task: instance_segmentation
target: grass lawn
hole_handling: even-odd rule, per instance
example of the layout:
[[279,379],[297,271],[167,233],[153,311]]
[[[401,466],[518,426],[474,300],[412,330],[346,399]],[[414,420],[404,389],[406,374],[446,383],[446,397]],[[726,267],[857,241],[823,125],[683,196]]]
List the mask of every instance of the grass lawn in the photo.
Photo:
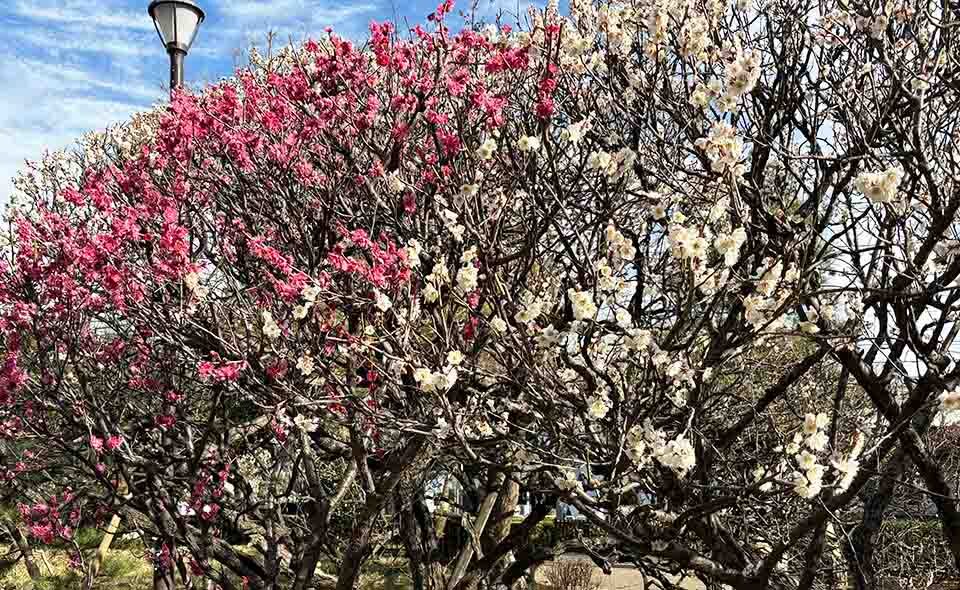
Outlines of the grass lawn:
[[[66,552],[61,549],[45,549],[36,546],[33,552],[35,561],[41,572],[42,578],[36,585],[30,578],[24,563],[20,561],[4,571],[0,571],[0,590],[77,590],[82,587],[84,573],[70,569]],[[152,565],[144,556],[143,549],[133,542],[112,550],[107,554],[95,585],[96,590],[150,590],[152,586]],[[397,560],[383,560],[368,564],[361,578],[361,590],[406,590],[410,583]],[[10,548],[0,546],[0,555],[7,553]],[[323,571],[332,571],[328,568]]]
[[[44,550],[37,547],[34,551],[34,556],[42,576],[41,581],[35,585],[31,580],[22,561],[0,575],[0,590],[76,590],[82,587],[83,573],[70,569],[65,551],[59,550]],[[152,566],[141,554],[128,549],[119,549],[108,554],[98,576],[96,586],[97,590],[149,590],[152,586]]]

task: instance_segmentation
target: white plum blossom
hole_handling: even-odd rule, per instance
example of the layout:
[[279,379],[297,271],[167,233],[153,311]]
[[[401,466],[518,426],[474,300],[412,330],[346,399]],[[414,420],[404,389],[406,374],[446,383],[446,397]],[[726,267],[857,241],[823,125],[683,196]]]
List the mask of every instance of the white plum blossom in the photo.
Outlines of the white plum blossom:
[[797,457],[797,462],[801,469],[805,471],[810,469],[817,464],[817,457],[804,449]]
[[382,312],[388,311],[393,305],[389,297],[385,294],[378,290],[374,292],[375,307]]
[[422,391],[427,393],[436,391],[443,392],[451,389],[458,379],[458,372],[456,368],[452,366],[448,366],[440,370],[434,371],[421,367],[414,369],[413,377]]
[[422,292],[422,297],[426,303],[435,303],[439,300],[440,294],[439,290],[431,283],[428,283],[424,288]]
[[419,367],[413,370],[413,374],[414,380],[419,383],[428,382],[431,377],[431,371],[428,369],[423,367]]
[[480,187],[477,183],[472,183],[461,186],[460,191],[460,196],[464,198],[471,198],[475,197],[479,192]]
[[469,293],[477,289],[479,275],[477,267],[473,263],[469,263],[460,268],[457,275],[457,284],[461,291],[465,293]]
[[300,414],[293,418],[293,425],[303,432],[308,432],[306,433],[314,432],[319,428],[320,422],[318,418]]
[[386,175],[386,181],[388,189],[395,194],[400,194],[405,190],[406,186],[400,176],[400,170],[395,170]]
[[858,459],[863,449],[865,437],[862,432],[855,433],[854,445],[849,454],[844,457],[835,458],[831,463],[836,470],[840,474],[840,478],[837,482],[837,488],[841,491],[847,490],[859,471],[860,463]]
[[738,49],[736,58],[726,66],[726,92],[723,98],[727,104],[731,104],[743,95],[753,90],[761,74],[759,52]]
[[[757,466],[753,472],[754,481],[757,482],[761,481],[769,476],[769,472],[764,466]],[[757,488],[762,492],[767,492],[773,489],[773,481],[768,481],[762,484]]]
[[497,149],[497,143],[495,139],[487,137],[477,150],[477,156],[482,160],[491,160]]
[[601,150],[602,151],[595,151],[590,154],[587,161],[587,168],[605,173],[609,170],[612,162],[611,154]]
[[601,258],[596,264],[598,275],[598,285],[601,291],[608,292],[618,292],[622,290],[625,282],[622,278],[614,274],[614,269],[608,263],[607,258]]
[[671,251],[674,257],[681,260],[699,261],[705,258],[708,247],[708,242],[706,238],[693,229],[676,223],[671,223],[669,231],[669,235],[671,246]]
[[482,437],[488,437],[494,435],[494,430],[486,420],[479,420],[474,424],[474,428],[478,435]]
[[490,320],[491,327],[495,332],[502,333],[506,332],[508,328],[506,321],[502,317],[496,316]]
[[275,321],[270,311],[264,310],[261,314],[261,316],[263,323],[262,331],[265,337],[271,340],[274,340],[280,337],[281,333],[281,329]]
[[896,199],[903,172],[900,168],[893,167],[881,172],[861,172],[854,181],[855,188],[873,202],[878,203],[890,203]]
[[459,215],[451,209],[444,209],[441,213],[445,228],[448,230],[457,242],[463,241],[463,235],[466,230],[465,226],[459,223]]
[[785,451],[788,455],[795,455],[800,452],[800,446],[803,442],[803,435],[800,433],[796,433],[792,439],[790,443],[787,444]]
[[803,427],[803,433],[806,437],[804,444],[810,449],[818,452],[824,450],[829,442],[827,435],[823,430],[825,426],[829,423],[828,417],[823,413],[816,414],[808,413],[805,417]]
[[667,215],[667,205],[662,202],[658,202],[652,206],[650,211],[652,216],[654,220],[660,221],[665,219]]
[[[715,204],[711,208],[708,217],[708,223],[716,223],[725,216],[730,205],[729,197],[724,196],[717,200]],[[744,239],[745,237],[745,231],[744,233]]]
[[562,130],[561,134],[561,138],[570,143],[575,145],[581,142],[585,134],[589,129],[589,120],[583,120],[577,123],[569,125]]
[[679,40],[680,44],[679,49],[680,54],[695,61],[702,61],[707,55],[707,51],[710,46],[710,38],[709,33],[711,26],[707,18],[701,15],[694,14],[688,15],[680,31],[680,36]]
[[736,134],[736,130],[725,121],[719,121],[714,124],[706,137],[696,140],[695,145],[706,153],[711,162],[712,169],[717,172],[731,171],[738,177],[743,171],[739,165],[743,149],[743,140]]
[[410,238],[405,249],[406,259],[406,263],[409,268],[418,268],[420,265],[420,256],[422,252],[422,245],[418,240]]
[[625,236],[611,223],[606,227],[606,237],[609,247],[618,258],[625,261],[632,261],[636,255],[636,249],[631,241]]
[[771,261],[768,260],[763,264],[768,268],[761,276],[757,283],[757,289],[758,293],[766,297],[770,297],[778,287],[783,273],[783,266],[781,261],[771,265]]
[[536,337],[537,345],[541,348],[549,348],[560,343],[561,339],[562,333],[559,331],[551,324],[543,328]]
[[944,393],[939,396],[940,405],[940,409],[943,413],[948,414],[955,412],[960,411],[960,387],[955,387],[955,388]]
[[441,262],[437,262],[433,267],[430,274],[426,277],[429,283],[440,285],[446,284],[450,282],[449,270],[445,264]]
[[606,396],[599,395],[590,399],[587,408],[587,413],[590,418],[594,420],[598,420],[604,418],[609,412],[611,408],[610,401]]
[[696,462],[695,450],[691,442],[683,434],[669,441],[665,433],[653,427],[649,420],[641,426],[634,426],[627,434],[627,449],[634,463],[642,467],[652,458],[664,466],[672,469],[682,477],[695,466]]
[[319,294],[320,290],[318,286],[312,285],[308,285],[303,288],[301,295],[302,299],[309,303],[314,303]]
[[309,352],[305,352],[297,361],[296,367],[301,374],[305,376],[310,376],[314,371],[315,367],[315,363],[313,358]]
[[737,228],[731,233],[718,235],[714,242],[714,246],[719,254],[724,257],[724,265],[728,267],[734,266],[739,259],[741,246],[746,242],[747,236],[744,228]]
[[194,272],[190,272],[185,275],[183,279],[184,285],[187,290],[192,292],[196,290],[199,284],[200,279],[198,273]]
[[805,444],[811,449],[818,452],[823,450],[827,447],[829,440],[825,432],[821,430],[812,434],[805,440]]
[[699,109],[705,109],[710,103],[711,99],[715,98],[711,94],[706,86],[702,83],[699,83],[691,93],[688,102]]
[[[813,470],[811,474],[806,474],[799,472],[794,472],[793,477],[793,485],[795,493],[801,497],[807,499],[811,499],[817,496],[822,489],[822,480],[816,478],[819,471]],[[812,474],[813,478],[809,478]]]
[[518,323],[527,324],[537,319],[541,314],[543,310],[543,301],[535,298],[527,298],[526,304],[515,314],[514,318]]
[[643,437],[628,437],[628,444],[627,451],[631,458],[637,465],[642,466],[649,460],[649,456],[647,452],[647,446]]
[[628,350],[642,352],[647,350],[653,342],[652,335],[650,331],[638,328],[633,328],[628,331],[627,337],[625,341],[625,345]]
[[477,259],[477,246],[471,246],[465,249],[461,255],[461,261],[463,264],[467,264]]
[[662,453],[656,454],[656,459],[665,466],[672,468],[679,474],[684,474],[694,467],[696,463],[696,457],[694,447],[687,437],[681,436],[667,443]]
[[522,136],[517,142],[517,147],[520,151],[527,152],[532,152],[537,151],[540,147],[540,142],[539,138],[532,136]]
[[577,320],[584,320],[593,319],[596,315],[598,310],[592,294],[588,291],[580,291],[570,288],[568,291],[568,296],[573,307],[574,318]]
[[555,480],[555,484],[560,491],[567,492],[582,492],[583,488],[582,484],[579,480],[576,470],[568,469],[562,475]]
[[822,413],[815,414],[813,413],[809,413],[805,415],[803,427],[803,431],[805,435],[811,435],[823,428],[829,423],[829,419],[826,414]]

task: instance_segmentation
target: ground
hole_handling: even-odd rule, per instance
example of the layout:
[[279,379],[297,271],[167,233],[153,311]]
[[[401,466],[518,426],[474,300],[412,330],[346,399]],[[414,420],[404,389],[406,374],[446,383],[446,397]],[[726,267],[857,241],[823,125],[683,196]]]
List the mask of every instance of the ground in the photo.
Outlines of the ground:
[[[77,590],[82,585],[82,575],[70,568],[63,550],[47,551],[37,548],[34,553],[36,561],[43,577],[40,583],[33,585],[22,562],[0,574],[0,590]],[[149,590],[152,586],[152,568],[150,563],[140,555],[127,549],[110,552],[104,562],[103,567],[97,581],[97,590]]]
[[[664,590],[654,583],[647,585],[643,575],[633,567],[615,567],[609,576],[604,574],[600,568],[593,566],[593,583],[597,584],[599,590]],[[691,578],[685,578],[681,580],[672,577],[672,588],[687,590],[701,590],[706,587],[698,580]],[[535,579],[539,587],[546,589],[546,574],[548,569],[553,566],[550,562],[537,569]],[[583,560],[586,558],[579,556],[571,556],[566,559]]]
[[[0,573],[0,590],[75,590],[81,587],[81,576],[69,568],[63,552],[37,549],[35,554],[44,578],[38,585],[33,585],[22,563]],[[150,565],[140,552],[127,548],[109,552],[96,585],[97,590],[150,590],[152,574]],[[635,569],[628,567],[616,567],[610,576],[604,575],[599,568],[593,567],[593,581],[601,590],[669,590],[653,584],[646,584],[643,576]],[[402,576],[391,584],[384,584],[385,580],[378,575],[367,579],[366,589],[390,587],[401,590],[407,587]],[[683,580],[672,580],[671,588],[687,590],[703,590],[705,585],[694,579],[687,578]],[[547,563],[539,568],[536,575],[537,590],[551,590],[545,583],[546,572],[553,564]],[[960,583],[949,583],[932,586],[938,590],[960,590]],[[903,584],[892,582],[883,585],[884,590],[905,588]],[[584,560],[583,556],[571,556],[567,559]]]
[[[17,565],[0,575],[0,590],[76,590],[81,582],[79,574],[70,570],[62,551],[45,551],[37,549],[37,562],[45,579],[35,588],[32,584],[22,563]],[[151,586],[151,565],[142,557],[127,549],[110,552],[105,560],[103,572],[98,578],[97,590],[148,590]],[[617,567],[610,576],[603,575],[599,568],[594,568],[594,581],[604,590],[655,590],[656,586],[645,586],[643,577],[635,568]],[[702,589],[703,585],[691,580],[686,580],[673,587],[691,590]],[[544,568],[549,568],[551,564],[545,564],[538,573],[537,581],[542,583]],[[540,585],[545,590],[550,587]]]

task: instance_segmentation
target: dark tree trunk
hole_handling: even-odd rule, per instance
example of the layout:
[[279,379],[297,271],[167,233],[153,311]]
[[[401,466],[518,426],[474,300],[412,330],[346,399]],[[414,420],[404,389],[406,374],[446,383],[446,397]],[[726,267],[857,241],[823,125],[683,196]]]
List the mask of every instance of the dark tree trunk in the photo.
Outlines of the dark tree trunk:
[[153,575],[153,590],[176,590],[175,571],[175,565],[172,561],[168,563],[163,563],[162,560],[157,559],[154,564]]
[[883,521],[884,514],[894,497],[895,482],[903,477],[907,464],[906,453],[899,449],[884,470],[874,492],[865,497],[862,521],[851,533],[851,542],[847,549],[850,573],[856,590],[870,590],[875,587],[875,573],[873,563],[873,554],[875,538]]
[[17,525],[6,520],[5,525],[13,540],[23,560],[30,578],[34,581],[40,580],[41,575],[40,570],[33,558],[32,548],[30,547],[29,543]]

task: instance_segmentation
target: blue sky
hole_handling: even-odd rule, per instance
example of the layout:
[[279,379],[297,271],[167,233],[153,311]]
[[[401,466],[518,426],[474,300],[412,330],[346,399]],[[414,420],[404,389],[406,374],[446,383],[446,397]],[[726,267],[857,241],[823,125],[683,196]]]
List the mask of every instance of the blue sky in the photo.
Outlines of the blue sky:
[[[26,159],[36,159],[46,150],[67,147],[85,131],[99,129],[128,118],[130,114],[167,99],[168,61],[145,9],[150,0],[2,0],[0,7],[0,42],[11,57],[0,61],[0,203],[5,202],[12,186],[10,180]],[[321,34],[325,26],[333,26],[339,33],[360,39],[371,20],[407,19],[411,24],[421,22],[436,7],[437,0],[198,0],[208,15],[186,64],[187,85],[198,85],[232,74],[236,64],[243,62],[242,52],[252,42],[262,42],[272,29],[282,41]],[[478,0],[478,11],[487,15],[502,10],[516,15],[528,0]],[[461,0],[456,9],[465,11],[470,5]]]

